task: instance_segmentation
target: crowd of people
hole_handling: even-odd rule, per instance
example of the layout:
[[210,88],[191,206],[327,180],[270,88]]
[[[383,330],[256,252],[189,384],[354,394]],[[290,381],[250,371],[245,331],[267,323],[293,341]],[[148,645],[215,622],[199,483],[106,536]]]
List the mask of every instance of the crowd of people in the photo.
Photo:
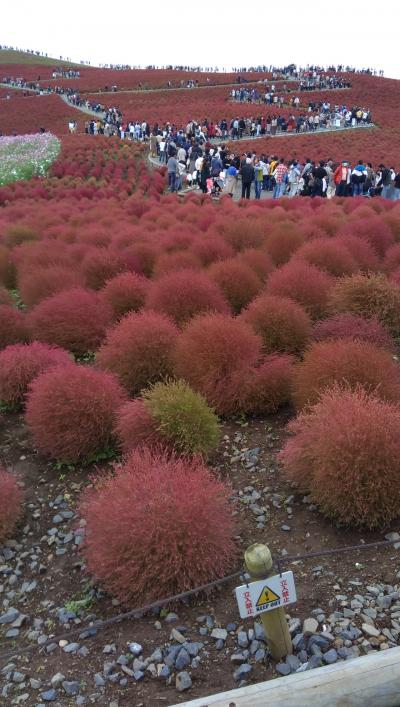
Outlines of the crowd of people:
[[237,140],[282,134],[313,132],[350,128],[373,125],[371,111],[360,107],[332,106],[329,102],[309,103],[308,111],[286,117],[282,115],[270,114],[251,117],[235,117],[230,120],[211,121],[206,118],[200,122],[192,120],[185,126],[181,127],[167,122],[154,124],[150,129],[150,121],[124,120],[121,111],[115,107],[104,109],[103,105],[81,100],[72,104],[92,110],[100,115],[85,122],[85,132],[94,135],[100,134],[138,141],[149,141],[151,136],[180,134],[199,142],[225,140]]
[[[316,80],[313,78],[306,81],[301,81],[295,86],[291,86],[285,83],[277,88],[273,82],[270,86],[268,81],[258,82],[263,84],[262,90],[259,86],[248,87],[244,85],[240,88],[232,88],[230,94],[231,99],[238,102],[247,103],[264,103],[268,104],[279,103],[283,104],[285,100],[281,94],[288,94],[308,91],[323,90],[334,90],[351,88],[352,84],[349,80],[341,77],[333,76],[331,77],[318,75]],[[292,104],[293,98],[292,96],[287,103]],[[300,100],[297,95],[295,99]]]
[[400,200],[400,172],[381,163],[375,170],[371,163],[364,163],[361,159],[353,166],[345,160],[338,164],[331,159],[316,162],[308,158],[301,162],[296,159],[287,161],[283,158],[250,152],[241,155],[230,152],[223,144],[217,147],[208,142],[202,146],[195,142],[188,145],[177,138],[168,142],[164,138],[153,145],[153,155],[158,154],[160,162],[166,162],[168,178],[168,187],[171,192],[179,191],[184,187],[192,189],[199,189],[203,192],[215,196],[227,194],[233,197],[237,190],[239,179],[241,184],[241,197],[249,200],[253,192],[255,199],[260,199],[263,192],[271,192],[272,198],[303,196],[332,198],[336,196],[348,197],[355,196],[364,196],[370,198],[378,195],[391,200]]

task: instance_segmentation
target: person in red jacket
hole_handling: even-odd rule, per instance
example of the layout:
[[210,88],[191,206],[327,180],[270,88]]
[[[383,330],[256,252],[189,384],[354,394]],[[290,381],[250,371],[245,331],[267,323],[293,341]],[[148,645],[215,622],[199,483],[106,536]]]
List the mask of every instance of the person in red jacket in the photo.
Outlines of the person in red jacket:
[[336,185],[336,196],[348,196],[349,192],[349,188],[351,172],[351,169],[347,161],[343,161],[336,169],[334,175],[334,181]]

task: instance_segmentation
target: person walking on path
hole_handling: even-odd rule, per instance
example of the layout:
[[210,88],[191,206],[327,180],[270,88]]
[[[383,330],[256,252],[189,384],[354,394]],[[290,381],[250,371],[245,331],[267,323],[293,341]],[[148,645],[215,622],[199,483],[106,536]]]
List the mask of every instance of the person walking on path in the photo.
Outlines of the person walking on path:
[[168,160],[167,165],[168,179],[169,191],[173,193],[176,189],[176,185],[179,175],[179,165],[177,160],[175,156],[171,155]]

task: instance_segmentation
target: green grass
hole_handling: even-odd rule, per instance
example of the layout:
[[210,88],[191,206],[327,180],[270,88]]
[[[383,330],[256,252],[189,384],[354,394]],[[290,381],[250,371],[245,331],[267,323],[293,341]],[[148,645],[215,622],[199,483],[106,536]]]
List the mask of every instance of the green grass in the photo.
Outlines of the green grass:
[[50,57],[46,57],[25,52],[10,50],[0,50],[0,65],[5,64],[17,64],[50,66],[54,67],[58,65],[62,66],[81,67],[81,64],[58,59]]

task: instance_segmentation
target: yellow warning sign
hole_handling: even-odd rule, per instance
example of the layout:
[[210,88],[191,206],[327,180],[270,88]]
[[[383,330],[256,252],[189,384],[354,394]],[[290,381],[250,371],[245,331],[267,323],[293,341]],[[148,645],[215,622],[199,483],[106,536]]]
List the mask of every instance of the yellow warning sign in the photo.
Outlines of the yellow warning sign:
[[278,595],[267,586],[264,586],[260,595],[256,603],[256,607],[259,609],[265,606],[274,602],[280,602],[280,596]]

